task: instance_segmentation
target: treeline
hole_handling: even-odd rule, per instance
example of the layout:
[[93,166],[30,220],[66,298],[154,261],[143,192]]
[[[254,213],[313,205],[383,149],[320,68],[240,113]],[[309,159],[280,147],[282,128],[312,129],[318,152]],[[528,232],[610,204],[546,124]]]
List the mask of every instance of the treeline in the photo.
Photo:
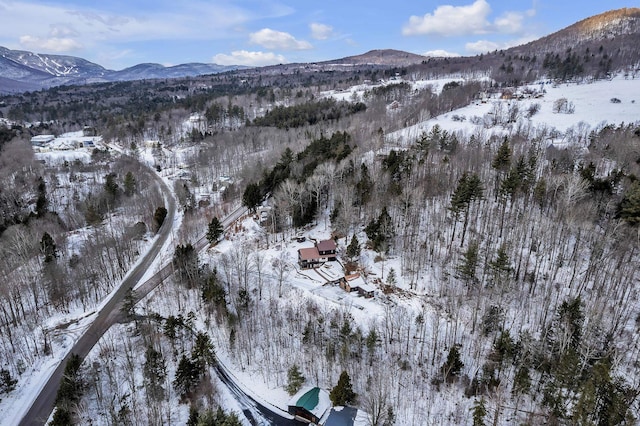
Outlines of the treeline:
[[282,129],[298,127],[315,124],[322,121],[334,120],[338,120],[342,117],[366,110],[366,106],[363,102],[351,103],[344,101],[339,102],[331,98],[315,101],[307,102],[299,105],[289,106],[277,106],[267,112],[264,116],[255,118],[252,125],[275,127]]

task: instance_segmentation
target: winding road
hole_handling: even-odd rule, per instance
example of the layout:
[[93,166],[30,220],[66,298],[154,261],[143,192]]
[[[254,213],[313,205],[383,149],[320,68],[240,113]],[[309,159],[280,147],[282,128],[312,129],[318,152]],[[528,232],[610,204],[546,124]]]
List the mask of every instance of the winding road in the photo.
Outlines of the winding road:
[[[110,298],[99,311],[94,321],[70,349],[49,378],[18,425],[31,426],[44,425],[53,409],[58,388],[67,362],[72,354],[78,354],[83,360],[93,347],[103,335],[117,320],[120,313],[120,307],[127,293],[136,286],[156,259],[165,243],[171,234],[175,218],[176,204],[173,196],[168,195],[167,215],[157,234],[157,238],[140,262],[127,274],[116,291],[112,293]],[[164,188],[165,194],[172,194],[164,181],[159,176],[154,175],[159,185]]]
[[[100,310],[92,323],[69,350],[44,385],[19,423],[20,426],[41,426],[46,423],[55,405],[55,399],[66,364],[72,354],[78,354],[83,360],[111,326],[122,319],[121,307],[124,299],[130,290],[134,290],[133,295],[135,303],[143,299],[174,272],[172,264],[168,263],[163,266],[150,278],[140,284],[141,280],[160,254],[162,248],[171,234],[175,218],[176,206],[174,197],[169,195],[167,216],[158,232],[156,240],[141,260],[125,277],[118,288]],[[253,425],[300,426],[301,422],[279,415],[250,397],[232,380],[222,365],[216,364],[215,368],[217,375],[234,396],[249,421]],[[242,205],[234,210],[222,220],[222,226],[227,229],[248,211]],[[205,235],[193,245],[197,252],[203,249],[209,244]],[[156,176],[157,183],[164,188],[166,194],[172,194],[166,184],[160,177]]]

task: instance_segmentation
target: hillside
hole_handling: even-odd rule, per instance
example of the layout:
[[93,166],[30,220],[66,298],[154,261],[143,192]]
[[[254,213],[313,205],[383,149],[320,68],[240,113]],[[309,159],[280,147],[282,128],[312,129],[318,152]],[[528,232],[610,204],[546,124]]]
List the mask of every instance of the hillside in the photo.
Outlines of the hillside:
[[[634,12],[616,12],[553,36],[557,46],[574,39],[572,51],[546,51],[536,43],[477,57],[433,59],[400,67],[393,62],[417,59],[396,51],[375,51],[336,63],[290,64],[181,79],[116,81],[54,88],[0,98],[0,373],[0,419],[21,419],[53,370],[84,332],[98,339],[84,360],[72,358],[62,380],[52,424],[126,425],[131,424],[273,424],[296,425],[287,403],[303,387],[318,386],[333,405],[357,407],[366,424],[379,426],[450,425],[638,425],[640,409],[640,254],[640,86],[632,56],[607,43],[586,55],[585,43],[606,43],[603,35],[615,31],[614,43],[633,33]],[[111,317],[115,323],[104,333],[95,331],[97,313],[126,281],[133,286]],[[150,267],[134,269],[159,240],[159,232],[169,238]],[[158,64],[141,64],[129,70],[131,77],[164,72]],[[27,66],[12,60],[8,66],[18,74]],[[36,75],[51,75],[43,68],[30,71]]]

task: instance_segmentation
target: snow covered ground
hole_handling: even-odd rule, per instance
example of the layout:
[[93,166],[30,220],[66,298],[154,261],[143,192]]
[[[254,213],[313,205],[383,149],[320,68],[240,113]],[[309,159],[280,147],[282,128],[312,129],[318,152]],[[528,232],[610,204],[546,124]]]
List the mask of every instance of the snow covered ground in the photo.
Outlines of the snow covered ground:
[[[488,99],[486,103],[478,102],[436,118],[387,134],[387,140],[402,145],[412,143],[422,132],[429,131],[436,123],[444,130],[470,133],[479,132],[503,134],[523,125],[558,130],[550,143],[563,144],[564,137],[573,130],[585,133],[601,125],[637,122],[640,117],[640,80],[617,77],[610,81],[599,81],[587,84],[531,85],[535,89],[545,92],[543,98],[519,100]],[[241,244],[250,243],[260,245],[266,265],[273,265],[276,260],[285,259],[288,264],[284,295],[293,299],[301,294],[322,306],[331,305],[347,310],[364,329],[371,321],[382,317],[391,302],[378,287],[375,299],[365,299],[354,294],[348,294],[335,285],[326,285],[326,278],[342,274],[341,267],[336,264],[318,271],[300,270],[296,263],[298,248],[311,246],[308,238],[324,239],[330,237],[331,231],[319,219],[319,224],[305,232],[308,241],[300,243],[291,239],[272,241],[267,245],[261,242],[264,233],[253,218],[245,218],[237,232],[228,234],[227,239],[201,257],[205,262],[213,261]],[[53,329],[65,324],[51,356],[33,366],[21,376],[18,389],[0,403],[0,419],[19,419],[57,361],[61,359],[79,332],[90,324],[93,313],[78,313],[51,319],[45,328]],[[234,363],[228,353],[226,342],[218,341],[216,346],[219,359],[243,388],[255,398],[280,410],[285,410],[289,397],[283,389],[284,383],[268,383],[264,378],[265,372],[256,367],[249,369]],[[391,270],[401,271],[400,259],[391,257],[383,262],[374,261],[374,252],[364,252],[361,257],[362,265],[367,272],[367,282],[372,283],[387,279]],[[498,110],[504,111],[516,103],[523,114],[534,104],[540,104],[540,110],[529,118],[520,115],[518,122],[496,127],[487,125]],[[370,86],[360,85],[346,91],[325,94],[340,99],[351,100],[362,95]],[[412,313],[423,311],[429,292],[424,290],[417,297],[405,300],[405,304]],[[554,102],[564,97],[576,108],[572,114],[554,113]],[[272,283],[264,286],[267,292],[277,292],[275,267],[268,267],[262,276]],[[176,243],[170,239],[163,248],[163,262],[171,258]],[[431,86],[438,89],[451,79],[416,83],[416,87]],[[409,284],[398,275],[395,286],[405,291],[409,291]],[[225,395],[227,407],[236,411],[238,407],[230,395]],[[61,157],[67,153],[41,153],[42,158],[51,159]],[[177,166],[161,174],[172,185],[168,175],[175,176]],[[155,161],[148,150],[142,157],[150,165]],[[344,251],[347,241],[339,240],[339,251]],[[177,216],[175,227],[180,225],[183,216]],[[160,259],[145,278],[160,266]],[[430,333],[446,325],[438,325]],[[452,408],[443,407],[442,412]],[[611,102],[615,98],[621,102]]]
[[[544,93],[541,98],[529,98],[521,100],[511,99],[499,99],[497,94],[489,98],[484,103],[480,100],[462,108],[403,129],[387,134],[387,141],[402,144],[412,144],[423,132],[427,132],[437,124],[442,129],[451,132],[461,132],[467,135],[482,133],[488,136],[492,134],[507,134],[521,126],[548,131],[554,129],[558,131],[548,140],[555,145],[562,144],[567,134],[576,132],[587,133],[591,130],[606,125],[614,125],[634,123],[640,120],[640,79],[629,79],[619,76],[611,80],[600,80],[588,83],[565,83],[557,85],[549,82],[528,85],[529,89]],[[495,126],[496,114],[506,115],[511,106],[516,106],[519,111],[516,122]],[[564,113],[554,112],[554,103],[563,98],[574,106],[574,113]],[[539,104],[539,111],[529,118],[525,116],[533,104]],[[526,88],[522,87],[518,90],[523,93]]]

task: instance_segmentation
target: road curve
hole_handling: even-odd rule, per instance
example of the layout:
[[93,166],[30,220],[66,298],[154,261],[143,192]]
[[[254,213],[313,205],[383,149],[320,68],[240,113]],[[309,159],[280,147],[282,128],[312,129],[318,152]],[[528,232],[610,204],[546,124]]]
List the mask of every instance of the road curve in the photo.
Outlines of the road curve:
[[44,425],[53,409],[58,388],[67,362],[72,354],[78,354],[83,360],[93,347],[115,321],[119,313],[119,306],[129,290],[133,288],[142,278],[155,260],[164,244],[171,234],[176,208],[175,200],[166,184],[160,177],[156,176],[156,180],[164,189],[164,193],[168,195],[167,217],[158,232],[156,240],[136,267],[130,271],[110,299],[99,312],[91,325],[80,337],[54,371],[19,423],[20,426],[37,426]]

